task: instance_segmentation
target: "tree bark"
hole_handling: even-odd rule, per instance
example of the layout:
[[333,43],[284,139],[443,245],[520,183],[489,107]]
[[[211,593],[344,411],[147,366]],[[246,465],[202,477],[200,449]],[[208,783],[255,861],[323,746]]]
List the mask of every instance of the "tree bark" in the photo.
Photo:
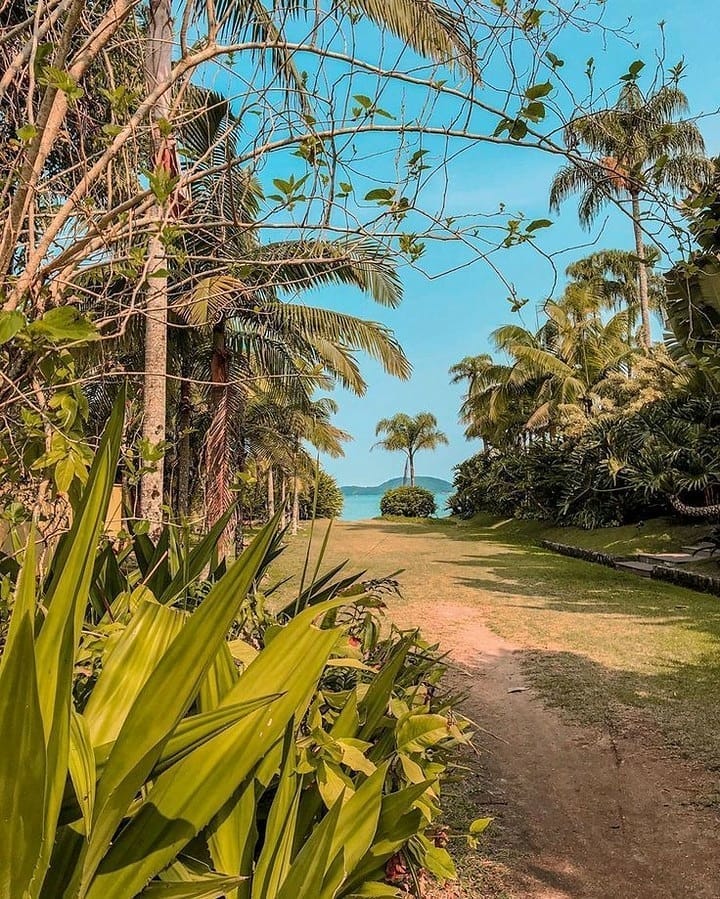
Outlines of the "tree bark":
[[272,465],[269,466],[267,477],[267,495],[268,521],[275,515],[275,496],[274,475]]
[[652,341],[651,333],[647,268],[641,221],[641,213],[638,192],[631,192],[632,212],[636,255],[638,259],[638,294],[641,312],[642,325],[641,326],[640,341],[643,348],[646,352],[650,349]]
[[283,473],[281,483],[281,510],[282,514],[281,521],[281,527],[284,529],[287,525],[287,480],[285,475]]
[[190,511],[190,479],[191,453],[190,434],[192,414],[191,395],[191,384],[184,371],[181,383],[178,416],[178,510],[181,515],[187,516]]
[[[167,317],[168,307],[167,255],[161,236],[163,214],[160,206],[156,203],[155,212],[156,229],[150,240],[146,270],[147,285],[146,302],[144,400],[143,439],[154,445],[165,441],[166,432]],[[170,0],[150,0],[148,32],[145,56],[145,79],[148,92],[152,92],[160,83],[169,82],[172,62],[173,32]],[[164,458],[160,458],[153,470],[142,476],[140,489],[142,517],[150,522],[151,532],[157,533],[162,526],[163,509]],[[169,100],[167,93],[159,98],[153,110],[153,139],[157,167],[167,160],[168,145],[157,124],[162,119],[167,120],[169,115]]]
[[415,476],[414,457],[414,453],[410,452],[409,455],[409,462],[410,482],[410,486],[413,487],[415,486]]
[[292,521],[292,525],[291,532],[293,535],[297,535],[299,526],[299,479],[295,476],[293,483],[293,498]]

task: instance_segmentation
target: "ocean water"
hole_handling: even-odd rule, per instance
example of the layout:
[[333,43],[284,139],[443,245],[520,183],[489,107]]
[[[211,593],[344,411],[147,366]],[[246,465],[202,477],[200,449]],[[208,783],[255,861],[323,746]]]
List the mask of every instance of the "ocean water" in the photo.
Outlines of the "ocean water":
[[[377,494],[375,495],[359,495],[345,496],[341,520],[356,521],[375,518],[380,516],[380,502],[383,495]],[[449,515],[449,511],[445,506],[450,493],[441,492],[434,494],[437,507],[437,517],[443,517]]]

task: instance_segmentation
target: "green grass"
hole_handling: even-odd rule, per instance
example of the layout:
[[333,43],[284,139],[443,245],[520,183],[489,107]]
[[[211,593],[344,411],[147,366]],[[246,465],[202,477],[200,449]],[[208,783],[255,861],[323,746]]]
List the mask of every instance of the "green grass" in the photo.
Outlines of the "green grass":
[[[650,521],[640,533],[633,527],[588,531],[543,527],[540,523],[475,519],[461,527],[458,536],[475,541],[497,541],[500,545],[494,556],[473,559],[471,585],[489,593],[488,620],[491,627],[506,638],[525,646],[524,662],[531,681],[549,703],[565,710],[575,722],[601,726],[622,733],[645,728],[661,730],[667,743],[683,755],[701,760],[711,768],[720,770],[720,599],[548,552],[535,546],[541,538],[619,554],[680,549],[707,534],[707,526],[674,526],[665,521]],[[717,562],[696,564],[717,575]]]
[[488,515],[478,515],[465,524],[468,528],[489,529],[500,539],[528,543],[536,543],[544,539],[621,556],[645,553],[680,551],[683,547],[692,545],[706,536],[711,528],[709,524],[679,524],[675,519],[657,518],[646,521],[640,526],[634,525],[587,530],[575,527],[557,527],[538,521],[525,521],[513,519],[501,520]]

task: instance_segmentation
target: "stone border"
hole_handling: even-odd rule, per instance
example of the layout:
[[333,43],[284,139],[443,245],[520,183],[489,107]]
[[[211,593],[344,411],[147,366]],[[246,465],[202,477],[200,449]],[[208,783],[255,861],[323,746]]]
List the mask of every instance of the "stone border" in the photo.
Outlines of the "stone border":
[[546,540],[540,540],[540,546],[551,550],[559,554],[603,565],[607,567],[616,568],[616,559],[608,554],[593,550],[573,546]]
[[[676,566],[666,565],[654,565],[650,572],[651,579],[662,581],[703,593],[720,596],[720,577],[713,577],[682,569]],[[617,563],[623,561],[636,561],[637,557],[613,557],[606,553],[541,539],[540,546],[562,555],[606,566],[617,570]]]

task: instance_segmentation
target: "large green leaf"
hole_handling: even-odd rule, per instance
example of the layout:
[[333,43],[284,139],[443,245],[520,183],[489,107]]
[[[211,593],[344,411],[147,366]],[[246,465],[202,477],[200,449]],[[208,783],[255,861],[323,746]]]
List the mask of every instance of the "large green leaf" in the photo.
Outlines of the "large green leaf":
[[274,800],[269,813],[265,831],[263,846],[255,868],[252,886],[252,899],[274,899],[290,868],[291,863],[302,783],[302,778],[296,773],[297,755],[294,739],[293,721],[286,732],[284,748],[284,762]]
[[114,743],[138,695],[172,643],[181,631],[187,618],[183,613],[150,600],[141,599],[129,623],[103,661],[103,667],[86,707],[85,714],[93,745],[97,747]]
[[95,797],[96,779],[96,769],[94,752],[86,719],[73,709],[71,716],[69,764],[69,772],[78,802],[82,813],[86,834],[90,832]]
[[[88,885],[116,830],[136,794],[152,770],[167,740],[195,698],[201,683],[223,642],[226,633],[253,580],[277,525],[275,518],[257,536],[251,545],[213,588],[173,641],[140,690],[123,723],[97,786],[94,823],[83,871],[83,885]],[[270,689],[246,698],[252,698],[278,691]]]
[[124,394],[121,390],[90,470],[88,481],[73,519],[73,524],[53,562],[53,573],[45,593],[44,602],[49,608],[36,642],[36,657],[40,704],[46,737],[48,767],[47,772],[45,834],[38,867],[42,869],[49,860],[68,773],[73,670],[75,653],[88,600],[99,536],[104,526],[117,464],[123,425]]
[[46,749],[36,671],[33,636],[35,603],[35,535],[33,530],[29,538],[19,582],[6,645],[0,667],[0,896],[23,897],[30,886],[41,849],[45,820]]
[[335,607],[334,602],[318,610],[309,610],[296,618],[257,656],[222,702],[222,706],[276,692],[284,694],[279,699],[220,734],[157,779],[138,812],[115,840],[104,858],[88,893],[88,899],[125,899],[143,886],[175,857],[182,848],[222,807],[282,736],[290,720],[302,715],[338,637],[338,631],[318,629],[311,625],[315,616]]

